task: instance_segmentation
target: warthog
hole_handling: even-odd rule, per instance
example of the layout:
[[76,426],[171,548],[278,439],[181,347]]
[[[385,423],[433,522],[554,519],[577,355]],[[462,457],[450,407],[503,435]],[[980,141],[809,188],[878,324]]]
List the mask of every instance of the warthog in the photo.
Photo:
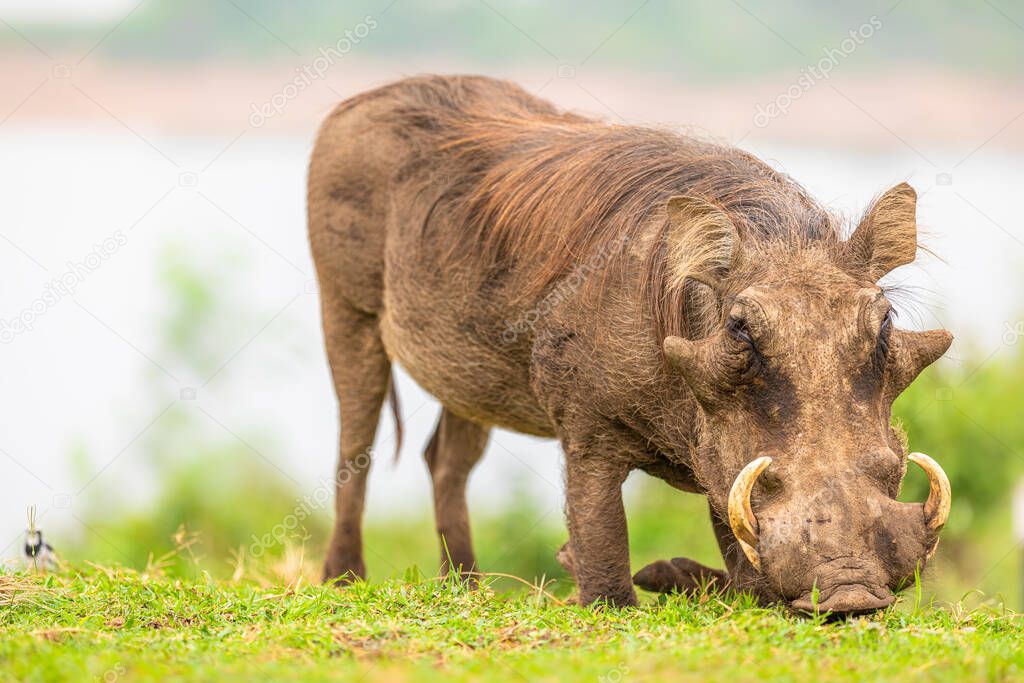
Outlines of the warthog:
[[[945,330],[914,332],[895,329],[893,309],[878,279],[916,258],[915,191],[902,183],[875,200],[847,240],[841,222],[789,178],[740,150],[661,130],[609,124],[565,112],[509,83],[480,77],[425,77],[404,80],[345,100],[324,122],[313,151],[308,186],[309,233],[319,278],[327,351],[338,397],[341,427],[339,470],[351,474],[337,490],[336,523],[323,572],[325,579],[365,576],[360,533],[367,468],[350,466],[371,449],[395,360],[444,407],[425,454],[432,480],[443,570],[475,570],[465,495],[466,482],[494,426],[559,439],[565,453],[568,541],[558,557],[575,576],[581,602],[636,603],[634,583],[653,590],[691,590],[716,580],[801,609],[853,612],[883,608],[932,553],[949,508],[948,481],[927,456],[911,456],[929,475],[933,491],[924,505],[895,501],[908,465],[902,437],[891,425],[891,403],[921,371],[944,353],[953,339]],[[707,498],[726,570],[714,570],[682,558],[654,563],[632,578],[621,484],[635,468]]]

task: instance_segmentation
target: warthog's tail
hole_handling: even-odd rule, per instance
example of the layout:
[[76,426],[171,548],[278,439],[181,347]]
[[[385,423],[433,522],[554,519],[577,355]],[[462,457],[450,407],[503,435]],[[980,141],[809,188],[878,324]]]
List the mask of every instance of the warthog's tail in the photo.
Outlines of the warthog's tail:
[[394,436],[395,443],[394,460],[395,465],[399,462],[401,449],[403,440],[403,426],[400,409],[400,405],[396,387],[396,383],[394,374],[392,374],[389,384],[388,399],[395,425]]

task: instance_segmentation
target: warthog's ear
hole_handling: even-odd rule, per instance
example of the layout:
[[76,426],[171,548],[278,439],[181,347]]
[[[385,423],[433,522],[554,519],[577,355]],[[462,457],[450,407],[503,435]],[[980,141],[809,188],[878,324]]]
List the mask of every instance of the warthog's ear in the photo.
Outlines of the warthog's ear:
[[724,212],[703,199],[686,196],[676,196],[669,199],[666,206],[669,221],[666,253],[672,288],[681,288],[687,279],[692,279],[715,289],[719,280],[727,273],[734,259],[739,239],[735,226]]
[[668,200],[666,207],[668,222],[665,237],[665,284],[667,292],[674,292],[679,298],[679,309],[682,325],[688,336],[699,338],[707,335],[720,316],[722,303],[719,284],[734,263],[737,255],[739,240],[735,226],[722,210],[702,199],[677,195]]
[[917,247],[916,210],[917,193],[908,183],[901,183],[886,192],[873,203],[848,241],[850,252],[854,260],[866,268],[872,281],[876,281],[897,267],[911,263],[915,260]]

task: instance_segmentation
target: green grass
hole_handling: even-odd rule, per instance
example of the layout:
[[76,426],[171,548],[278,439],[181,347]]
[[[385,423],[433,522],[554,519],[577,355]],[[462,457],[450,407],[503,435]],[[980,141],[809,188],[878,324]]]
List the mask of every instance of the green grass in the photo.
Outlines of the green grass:
[[553,681],[738,680],[1012,680],[1024,671],[1024,620],[997,608],[914,607],[913,589],[903,603],[872,617],[833,623],[790,615],[779,609],[758,608],[743,595],[648,598],[640,609],[581,608],[535,588],[499,595],[486,586],[475,591],[452,581],[424,579],[411,571],[406,578],[335,589],[306,584],[274,587],[245,582],[180,579],[122,569],[92,568],[46,576],[0,575],[0,680],[208,681],[213,680]]

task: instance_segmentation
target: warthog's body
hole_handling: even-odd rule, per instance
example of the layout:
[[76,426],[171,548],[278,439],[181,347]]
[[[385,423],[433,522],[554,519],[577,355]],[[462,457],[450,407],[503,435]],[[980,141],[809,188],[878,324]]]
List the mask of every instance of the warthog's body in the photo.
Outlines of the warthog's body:
[[[896,393],[949,345],[948,334],[888,339],[886,305],[874,279],[914,257],[912,190],[897,188],[877,204],[859,238],[842,243],[835,219],[794,183],[746,153],[664,132],[612,126],[567,114],[507,83],[471,77],[409,79],[353,98],[338,107],[323,126],[312,158],[309,181],[309,230],[320,282],[326,343],[340,405],[342,468],[369,451],[395,360],[445,407],[427,451],[444,563],[474,569],[464,486],[493,426],[560,439],[566,454],[569,542],[559,557],[576,574],[582,601],[634,602],[620,485],[631,470],[642,469],[681,489],[707,495],[730,579],[771,599],[798,600],[817,582],[823,596],[837,592],[836,610],[887,605],[888,588],[908,575],[932,545],[935,535],[922,531],[922,505],[898,507],[892,500],[906,466],[903,448],[889,428],[889,408]],[[753,499],[762,526],[761,572],[740,552],[726,519],[730,485],[747,462],[768,451],[776,457]],[[336,526],[324,576],[364,575],[360,530],[366,467],[338,489]],[[678,558],[646,568],[637,581],[654,589],[685,588],[726,574]],[[831,506],[835,520],[821,518],[821,506]],[[874,509],[866,518],[857,511],[866,500]],[[876,347],[884,341],[892,369]],[[754,335],[760,348],[743,346]]]

